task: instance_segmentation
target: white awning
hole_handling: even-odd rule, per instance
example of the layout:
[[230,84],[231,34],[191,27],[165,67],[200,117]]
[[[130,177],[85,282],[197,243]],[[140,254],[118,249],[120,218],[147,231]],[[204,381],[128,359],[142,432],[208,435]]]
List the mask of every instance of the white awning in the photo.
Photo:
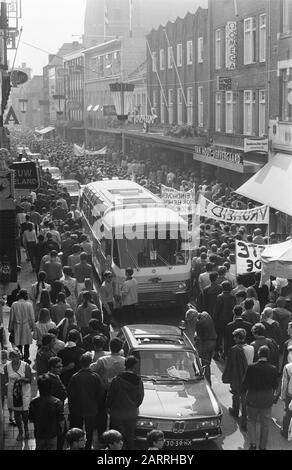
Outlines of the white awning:
[[49,126],[40,130],[36,130],[35,132],[37,132],[37,133],[42,135],[46,134],[55,130],[55,127],[51,126]]
[[94,105],[89,105],[87,108],[87,110],[88,112],[92,110],[93,106]]
[[264,204],[268,204],[273,208],[289,215],[292,216],[292,193],[291,189],[292,173],[292,155],[286,154],[278,153],[260,170],[254,175],[244,184],[240,188],[236,190],[236,193]]
[[96,105],[95,107],[94,105],[93,111],[98,111],[98,110],[100,106],[101,105]]

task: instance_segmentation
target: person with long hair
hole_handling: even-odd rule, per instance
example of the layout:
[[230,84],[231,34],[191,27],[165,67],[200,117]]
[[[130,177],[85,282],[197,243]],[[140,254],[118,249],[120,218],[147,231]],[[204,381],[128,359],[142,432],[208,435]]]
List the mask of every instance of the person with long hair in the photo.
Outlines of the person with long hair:
[[[18,348],[14,348],[9,355],[10,362],[8,362],[4,369],[5,383],[8,383],[7,399],[8,403],[8,408],[14,411],[15,420],[18,428],[18,435],[16,440],[21,442],[24,438],[29,440],[28,419],[28,413],[31,396],[31,390],[32,374],[30,366],[21,360],[21,353]],[[14,386],[16,381],[19,381],[21,385],[22,400],[17,404],[14,395]],[[23,430],[22,423],[24,426],[24,436],[23,434]]]
[[36,250],[37,238],[33,223],[29,222],[26,229],[23,234],[23,244],[26,250],[28,255],[28,259],[30,260],[32,266],[32,270],[35,271],[36,265]]
[[70,309],[70,305],[66,302],[66,297],[64,293],[60,291],[57,295],[56,303],[53,306],[51,310],[51,316],[52,320],[56,323],[56,325],[64,318],[66,310]]
[[252,298],[254,302],[254,306],[253,308],[255,312],[259,313],[261,312],[260,303],[258,299],[258,296],[256,291],[254,287],[251,286],[247,288],[246,295],[247,293],[247,298]]
[[38,273],[38,281],[33,284],[32,285],[31,290],[29,294],[29,296],[32,301],[34,309],[35,315],[36,320],[37,318],[37,312],[38,314],[40,309],[39,306],[40,302],[41,294],[43,290],[47,290],[48,292],[51,290],[51,286],[47,283],[45,282],[46,280],[46,274],[43,270]]
[[79,330],[78,326],[77,326],[75,317],[74,313],[72,309],[68,309],[65,311],[65,315],[64,317],[59,323],[57,326],[58,330],[58,339],[64,342],[67,342],[68,338],[68,334],[70,330],[75,329],[75,330]]
[[63,266],[63,270],[65,278],[63,281],[63,285],[67,288],[70,293],[66,300],[67,302],[73,310],[74,312],[76,311],[77,303],[77,281],[76,279],[72,277],[72,271],[71,267],[67,266]]
[[90,292],[86,291],[83,294],[83,300],[82,304],[78,306],[76,316],[77,324],[80,328],[81,330],[82,336],[84,336],[89,333],[89,327],[88,327],[90,319],[92,318],[92,311],[97,309],[97,306],[92,303],[91,295]]
[[56,327],[56,323],[52,321],[50,315],[50,311],[46,308],[42,308],[40,311],[39,316],[39,320],[36,322],[35,329],[33,337],[36,341],[39,348],[42,344],[42,339],[45,333],[46,335],[50,329]]
[[50,297],[50,295],[49,290],[45,289],[41,292],[40,296],[40,300],[38,304],[36,306],[36,322],[39,318],[40,309],[45,308],[49,310],[49,312],[51,312],[52,304]]
[[52,288],[50,294],[51,300],[54,305],[57,301],[57,296],[60,292],[65,293],[63,282],[59,280],[55,280],[52,284]]

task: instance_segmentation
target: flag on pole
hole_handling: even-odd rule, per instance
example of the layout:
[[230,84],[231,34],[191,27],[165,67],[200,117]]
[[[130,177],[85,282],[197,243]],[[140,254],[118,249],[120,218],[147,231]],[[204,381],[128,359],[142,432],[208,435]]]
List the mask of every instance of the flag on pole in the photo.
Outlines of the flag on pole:
[[104,23],[107,27],[109,25],[108,10],[108,9],[107,5],[106,0],[104,0]]
[[132,37],[132,23],[133,7],[133,0],[129,0],[129,36]]

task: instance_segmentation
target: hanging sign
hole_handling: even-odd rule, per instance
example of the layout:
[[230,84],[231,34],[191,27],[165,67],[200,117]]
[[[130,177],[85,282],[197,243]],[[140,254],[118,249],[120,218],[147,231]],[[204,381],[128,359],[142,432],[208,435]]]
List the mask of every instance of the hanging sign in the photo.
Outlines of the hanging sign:
[[5,123],[6,125],[14,123],[15,125],[19,125],[19,121],[14,110],[12,106],[10,106],[9,110],[5,119],[4,125]]
[[268,139],[255,139],[245,138],[244,141],[244,152],[249,152],[253,151],[258,152],[268,152]]
[[237,25],[236,21],[229,21],[226,23],[225,34],[225,63],[226,69],[232,70],[236,70],[237,54]]
[[266,247],[265,245],[256,245],[252,243],[248,243],[243,241],[236,240],[236,270],[237,274],[243,274],[255,272],[260,272],[262,268],[261,254]]
[[215,204],[207,199],[202,195],[200,195],[199,203],[201,212],[199,216],[221,221],[227,223],[234,223],[243,225],[248,224],[269,224],[269,209],[268,205],[264,205],[251,209],[240,210],[236,210],[231,208],[225,208],[221,206]]

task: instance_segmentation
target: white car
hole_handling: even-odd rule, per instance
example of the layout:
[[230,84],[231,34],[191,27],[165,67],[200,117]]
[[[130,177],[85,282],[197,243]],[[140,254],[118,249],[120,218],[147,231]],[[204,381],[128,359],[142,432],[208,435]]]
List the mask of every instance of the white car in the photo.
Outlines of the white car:
[[80,184],[78,180],[69,180],[71,179],[65,180],[62,179],[58,181],[58,189],[61,190],[64,188],[66,188],[71,198],[72,202],[73,203],[77,205],[79,200],[80,194]]
[[50,166],[51,167],[43,167],[43,169],[44,171],[49,170],[50,174],[51,174],[53,179],[56,180],[61,180],[62,178],[62,176],[59,168],[58,167],[54,167]]

